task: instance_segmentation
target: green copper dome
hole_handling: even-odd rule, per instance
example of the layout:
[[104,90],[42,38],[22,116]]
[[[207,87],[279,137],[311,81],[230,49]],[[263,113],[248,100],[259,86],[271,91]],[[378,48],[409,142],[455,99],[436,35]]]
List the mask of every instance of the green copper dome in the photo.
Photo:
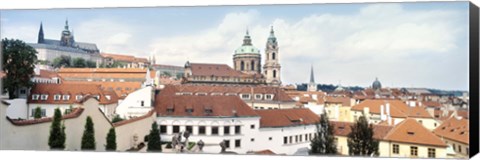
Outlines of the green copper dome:
[[244,38],[242,46],[241,46],[235,50],[235,54],[260,54],[260,50],[256,48],[252,45],[250,36],[248,31],[247,29],[245,37],[244,35]]

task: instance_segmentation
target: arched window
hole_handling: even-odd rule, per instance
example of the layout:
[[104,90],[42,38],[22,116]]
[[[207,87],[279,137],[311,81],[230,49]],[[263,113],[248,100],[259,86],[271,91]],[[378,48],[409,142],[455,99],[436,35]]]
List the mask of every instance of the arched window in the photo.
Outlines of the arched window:
[[254,61],[252,59],[251,64],[251,71],[254,71],[255,69]]
[[244,62],[242,60],[240,64],[241,70],[242,72],[244,69]]
[[273,73],[273,78],[276,78],[276,70],[274,70]]
[[272,60],[276,60],[275,59],[276,55],[275,57],[275,52],[273,52],[272,55]]

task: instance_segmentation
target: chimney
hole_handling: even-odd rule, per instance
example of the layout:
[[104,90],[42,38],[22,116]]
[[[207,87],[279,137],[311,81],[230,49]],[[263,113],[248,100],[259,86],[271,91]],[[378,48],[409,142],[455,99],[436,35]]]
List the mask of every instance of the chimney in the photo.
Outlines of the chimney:
[[380,117],[382,121],[385,120],[384,109],[384,105],[381,105],[380,108]]
[[389,118],[390,116],[390,104],[388,103],[386,103],[386,113]]
[[392,125],[392,121],[391,123],[392,120],[390,115],[388,115],[387,122],[388,120],[388,125]]

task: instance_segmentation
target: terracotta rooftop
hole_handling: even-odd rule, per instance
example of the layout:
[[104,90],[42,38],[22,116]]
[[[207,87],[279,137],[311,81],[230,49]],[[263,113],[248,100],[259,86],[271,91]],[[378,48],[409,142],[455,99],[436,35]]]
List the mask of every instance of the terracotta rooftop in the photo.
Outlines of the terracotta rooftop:
[[418,123],[415,119],[408,118],[396,125],[395,126],[390,132],[390,133],[386,135],[385,139],[388,140],[395,142],[409,143],[416,144],[432,146],[447,147],[447,145],[438,137],[427,129],[422,125]]
[[62,68],[57,72],[60,73],[146,73],[146,70],[148,69],[136,68]]
[[[110,92],[106,92],[100,89],[100,85],[90,84],[68,83],[64,83],[60,84],[35,84],[31,91],[31,92],[28,98],[28,103],[52,104],[73,104],[79,101],[76,96],[81,94],[82,98],[88,95],[99,95],[100,98],[99,101],[100,104],[108,104],[117,103],[118,99],[116,95]],[[47,100],[42,100],[41,98],[44,94],[48,95]],[[60,99],[54,101],[55,95],[60,95]],[[68,99],[64,100],[64,95],[69,95]],[[34,96],[38,96],[37,99],[33,100]],[[107,95],[109,95],[110,99],[107,98]]]
[[46,70],[40,69],[40,71],[39,75],[35,75],[35,77],[44,78],[52,78],[59,77],[59,74],[58,76],[57,72]]
[[[351,131],[351,126],[355,124],[354,123],[348,122],[334,121],[330,121],[330,122],[334,127],[334,134],[337,136],[342,136],[347,137],[348,135]],[[393,126],[377,125],[373,125],[374,134],[373,138],[374,138],[378,140],[384,139],[387,134],[393,129]]]
[[101,53],[100,55],[104,58],[111,58],[116,61],[129,62],[137,62],[148,63],[148,59],[144,58],[140,58],[128,55],[117,54],[105,53]]
[[442,104],[438,102],[432,101],[423,101],[422,104],[423,106],[428,107],[438,108],[442,107]]
[[274,155],[276,154],[272,151],[268,149],[267,150],[253,151],[253,154],[266,155]]
[[[372,113],[377,114],[381,114],[381,106],[382,104],[386,108],[386,103],[390,103],[390,115],[393,117],[398,117],[403,118],[407,117],[406,111],[407,111],[409,107],[406,104],[399,100],[387,100],[367,99],[356,105],[354,105],[351,109],[355,111],[362,111],[362,113],[365,107],[369,108],[369,112]],[[383,110],[386,112],[386,109]]]
[[[38,119],[22,120],[18,120],[10,119],[8,116],[7,119],[8,120],[14,125],[20,126],[36,124],[40,123],[51,122],[53,119],[53,117],[46,117]],[[62,116],[62,120],[68,119],[75,118],[79,116],[83,113],[84,109],[85,108],[74,108],[71,113]]]
[[[225,95],[229,93],[242,94],[251,94],[252,92],[255,94],[272,94],[274,95],[272,101],[293,102],[295,101],[285,93],[282,89],[277,87],[261,86],[241,86],[243,85],[235,86],[220,86],[204,85],[169,85],[165,87],[172,87],[174,90],[174,94],[177,93],[192,93],[192,95],[195,95],[195,93],[221,93]],[[251,99],[253,100],[255,96],[251,95]]]
[[464,117],[462,118],[469,119],[469,111],[467,110],[457,110],[457,116]]
[[260,126],[263,127],[281,127],[290,126],[305,125],[314,124],[319,120],[319,116],[314,113],[309,109],[303,108],[297,108],[293,109],[284,109],[262,110],[255,110],[256,113],[261,116],[260,122]]
[[445,121],[432,132],[438,135],[438,136],[453,140],[464,143],[465,144],[469,144],[469,121],[468,119],[452,117]]
[[[156,96],[155,103],[155,108],[158,116],[170,116],[193,117],[230,117],[237,116],[241,117],[246,116],[259,116],[248,105],[237,96],[200,96],[178,95],[174,95],[161,93]],[[164,89],[160,92],[169,92]]]
[[193,77],[194,76],[213,76],[211,75],[218,77],[249,77],[253,75],[243,73],[240,71],[235,70],[229,66],[225,64],[216,64],[196,63],[190,63],[191,68]]
[[84,81],[64,81],[63,84],[87,84],[100,85],[101,89],[107,91],[114,91],[118,97],[122,97],[127,95],[141,88],[142,84],[141,82],[114,82],[104,81],[106,82],[98,81],[90,81],[92,82]]

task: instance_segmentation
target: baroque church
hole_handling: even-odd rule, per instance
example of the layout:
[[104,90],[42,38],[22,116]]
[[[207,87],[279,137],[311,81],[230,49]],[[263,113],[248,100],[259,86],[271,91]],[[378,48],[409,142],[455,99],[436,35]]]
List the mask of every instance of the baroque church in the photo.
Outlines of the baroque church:
[[225,64],[217,64],[195,63],[186,62],[183,83],[196,83],[219,84],[235,84],[258,85],[281,86],[281,67],[279,61],[279,49],[277,40],[274,33],[273,27],[271,27],[265,50],[265,60],[262,67],[262,57],[259,49],[253,46],[251,37],[247,29],[243,40],[243,44],[234,51],[233,58],[233,68]]

